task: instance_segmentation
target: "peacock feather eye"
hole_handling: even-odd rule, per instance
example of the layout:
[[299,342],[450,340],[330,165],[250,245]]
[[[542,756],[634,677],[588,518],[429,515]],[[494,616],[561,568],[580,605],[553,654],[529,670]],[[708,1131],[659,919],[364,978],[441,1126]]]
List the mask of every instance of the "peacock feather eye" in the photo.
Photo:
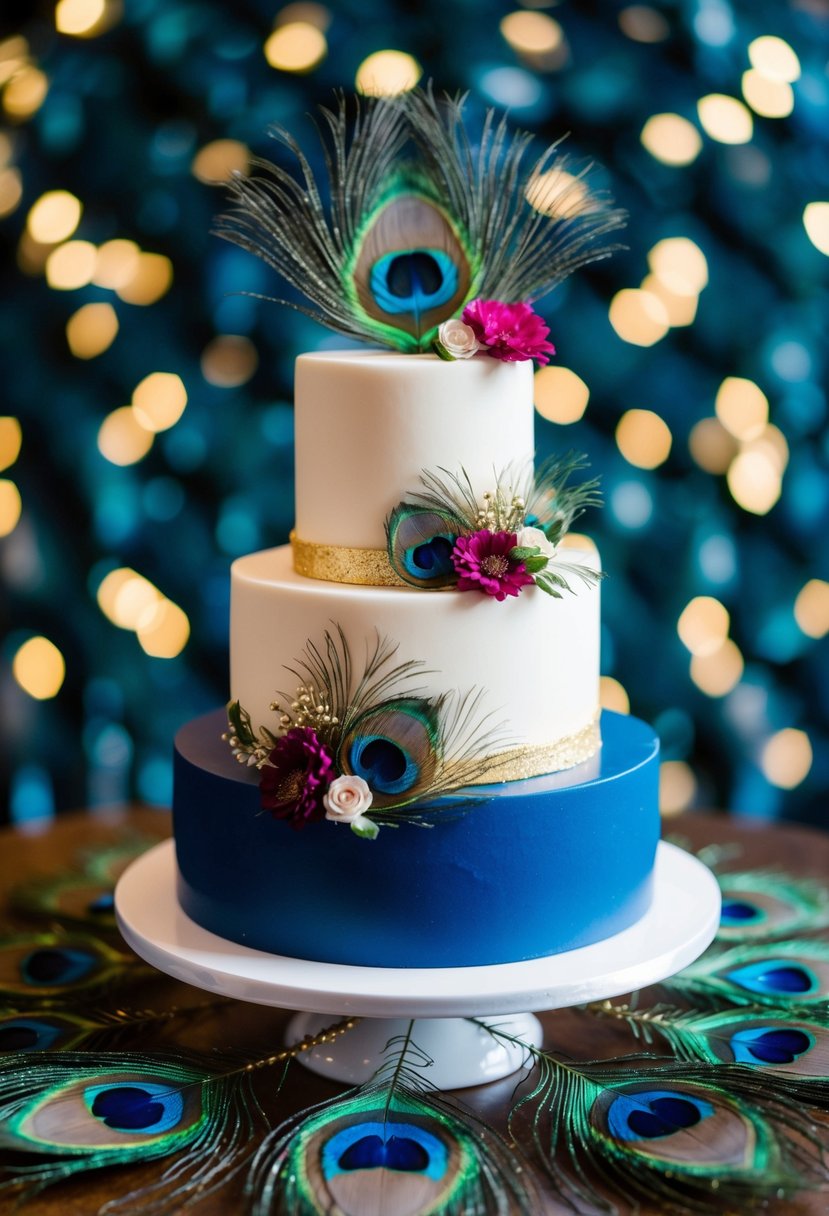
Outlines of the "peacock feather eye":
[[440,206],[414,192],[404,183],[399,187],[400,193],[388,201],[365,223],[353,255],[354,289],[359,305],[370,319],[391,325],[411,336],[413,348],[426,348],[440,323],[457,313],[468,295],[470,284],[470,260],[457,230]]
[[590,1122],[596,1132],[608,1141],[619,1158],[630,1155],[646,1162],[649,1167],[669,1175],[676,1169],[684,1168],[696,1176],[719,1176],[721,1172],[747,1175],[763,1163],[768,1150],[768,1135],[764,1127],[753,1122],[749,1111],[739,1099],[721,1090],[686,1082],[650,1084],[643,1082],[616,1086],[598,1096],[591,1109]]
[[771,958],[723,973],[725,978],[746,991],[772,997],[778,996],[789,998],[800,996],[813,996],[819,989],[819,979],[809,966],[798,961],[783,959]]
[[340,762],[344,772],[361,777],[368,783],[374,796],[373,806],[378,808],[413,801],[432,783],[440,763],[438,714],[432,703],[423,698],[409,697],[386,703],[359,716],[345,734],[340,753]]
[[743,900],[734,899],[730,900],[726,899],[722,902],[721,915],[721,922],[728,927],[735,925],[743,925],[749,922],[756,922],[765,918],[765,913],[755,905]]
[[448,510],[442,511],[403,502],[393,509],[386,524],[388,553],[391,566],[401,580],[415,587],[434,589],[452,585],[458,577],[451,557],[458,535],[466,530],[460,517]]
[[771,1066],[790,1065],[813,1049],[816,1041],[813,1035],[797,1025],[783,1026],[764,1026],[743,1028],[732,1036],[729,1043],[735,1062]]
[[82,992],[107,982],[119,972],[136,964],[132,956],[122,954],[96,938],[80,934],[41,933],[16,936],[0,940],[0,992],[11,994],[18,998],[37,999]]
[[722,873],[718,878],[722,894],[722,912],[718,938],[722,941],[758,940],[791,936],[799,931],[818,929],[829,923],[829,893],[823,886],[813,881],[765,871],[755,872]]

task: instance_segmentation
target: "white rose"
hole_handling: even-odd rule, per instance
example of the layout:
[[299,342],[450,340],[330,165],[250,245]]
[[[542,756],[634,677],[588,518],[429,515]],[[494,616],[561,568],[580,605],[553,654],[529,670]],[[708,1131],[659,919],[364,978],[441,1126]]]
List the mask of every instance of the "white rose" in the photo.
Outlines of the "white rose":
[[366,781],[361,777],[354,775],[344,775],[333,779],[323,799],[323,804],[326,810],[326,819],[344,823],[352,823],[371,806],[373,795]]
[[519,530],[517,534],[517,547],[526,548],[538,548],[543,556],[552,559],[555,555],[555,547],[548,539],[545,534],[540,528],[529,526]]
[[472,328],[459,319],[451,319],[441,324],[438,331],[438,341],[448,354],[456,359],[469,358],[482,348],[482,344],[478,341]]

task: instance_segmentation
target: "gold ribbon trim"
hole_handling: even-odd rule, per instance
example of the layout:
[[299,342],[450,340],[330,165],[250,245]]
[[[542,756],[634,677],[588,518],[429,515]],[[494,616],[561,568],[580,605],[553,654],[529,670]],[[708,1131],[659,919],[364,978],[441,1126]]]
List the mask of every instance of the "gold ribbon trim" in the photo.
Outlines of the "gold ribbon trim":
[[551,744],[517,746],[486,758],[482,775],[478,780],[473,779],[470,784],[491,784],[520,780],[566,770],[584,762],[594,756],[601,747],[601,737],[598,717],[582,729]]
[[408,585],[394,573],[385,550],[338,546],[302,541],[293,530],[290,535],[295,572],[305,577],[345,584],[404,587]]

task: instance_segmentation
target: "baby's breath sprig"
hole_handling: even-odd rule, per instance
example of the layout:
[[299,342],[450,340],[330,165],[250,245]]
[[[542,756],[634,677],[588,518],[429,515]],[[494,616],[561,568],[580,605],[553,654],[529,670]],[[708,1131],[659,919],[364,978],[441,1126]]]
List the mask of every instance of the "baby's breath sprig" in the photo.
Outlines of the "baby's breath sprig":
[[488,530],[492,532],[516,532],[525,525],[526,501],[522,495],[513,492],[512,487],[504,489],[498,486],[494,492],[488,491],[482,495],[483,505],[478,507],[476,519],[476,530]]

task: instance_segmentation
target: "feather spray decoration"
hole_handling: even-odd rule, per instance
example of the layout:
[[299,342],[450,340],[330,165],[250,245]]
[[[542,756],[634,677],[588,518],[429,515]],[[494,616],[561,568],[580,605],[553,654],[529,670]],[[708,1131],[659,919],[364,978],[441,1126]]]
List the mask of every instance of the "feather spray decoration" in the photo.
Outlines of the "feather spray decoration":
[[560,152],[560,139],[528,165],[532,135],[526,132],[511,133],[506,115],[497,120],[494,110],[487,111],[480,138],[473,144],[463,122],[464,97],[435,97],[431,89],[410,91],[403,99],[426,175],[436,195],[447,200],[447,208],[479,257],[479,272],[473,281],[469,296],[508,301],[531,301],[542,297],[579,268],[609,256],[620,246],[607,244],[607,238],[626,224],[626,212],[612,208],[606,195],[588,192],[584,182],[590,167],[574,174],[572,162]]
[[710,951],[672,978],[663,982],[666,987],[693,994],[696,999],[740,1005],[756,1005],[787,1010],[811,1009],[826,1013],[829,1007],[829,942],[804,940],[751,946],[737,946],[722,952]]
[[294,1115],[264,1140],[253,1162],[247,1186],[254,1216],[311,1216],[335,1212],[340,1216],[447,1216],[528,1216],[536,1210],[530,1183],[513,1151],[492,1131],[429,1089],[420,1071],[432,1062],[411,1042],[411,1023],[406,1035],[389,1043],[387,1060],[370,1081],[358,1089]]
[[31,1164],[6,1164],[0,1193],[17,1191],[25,1197],[63,1179],[105,1167],[176,1156],[156,1182],[107,1203],[101,1211],[112,1216],[159,1216],[181,1212],[226,1184],[241,1171],[254,1151],[255,1139],[268,1126],[251,1084],[254,1072],[287,1064],[298,1055],[342,1035],[355,1025],[354,1019],[346,1019],[276,1054],[221,1071],[214,1059],[183,1051],[153,1055],[130,1053],[38,1053],[0,1060],[0,1148],[16,1155],[36,1158]]
[[124,953],[89,935],[53,932],[36,934],[20,934],[0,939],[0,994],[11,997],[17,1002],[35,1002],[41,1005],[83,999],[92,991],[126,975],[137,976],[151,971],[133,955]]
[[[236,1174],[252,1151],[250,1143],[256,1129],[265,1123],[251,1086],[250,1071],[243,1069],[224,1075],[216,1071],[215,1061],[205,1061],[194,1055],[149,1056],[134,1054],[103,1054],[47,1053],[0,1061],[0,1148],[38,1158],[31,1164],[8,1166],[0,1191],[20,1191],[27,1197],[58,1181],[99,1168],[147,1161],[183,1153],[157,1181],[135,1195],[135,1209],[145,1213],[179,1212],[189,1199],[209,1194]],[[115,1200],[104,1209],[111,1212],[129,1210],[131,1204]]]
[[825,928],[829,923],[829,891],[821,883],[766,871],[721,873],[717,877],[722,893],[722,908],[720,925],[717,936],[718,941],[729,943],[767,940]]
[[[670,1062],[650,1065],[647,1059],[565,1062],[537,1048],[527,1048],[538,1069],[531,1090],[516,1100],[509,1115],[508,1129],[517,1138],[527,1124],[534,1152],[564,1198],[573,1206],[590,1205],[613,1214],[620,1210],[607,1194],[636,1209],[641,1200],[669,1212],[754,1211],[768,1199],[790,1194],[813,1183],[819,1174],[820,1152],[814,1129],[795,1104],[777,1092],[769,1094],[769,1080],[745,1068]],[[490,1026],[493,1036],[518,1041]]]
[[[452,561],[452,549],[458,536],[471,534],[485,527],[492,531],[517,532],[526,526],[541,529],[552,546],[558,545],[574,523],[588,508],[603,505],[596,478],[571,484],[572,476],[589,466],[582,455],[574,452],[548,458],[535,471],[531,464],[494,474],[493,488],[480,500],[465,469],[456,474],[444,469],[421,474],[422,489],[411,493],[391,512],[386,524],[387,543],[390,565],[402,580],[423,590],[453,586],[458,577]],[[568,562],[557,554],[544,567],[544,578],[554,580],[550,593],[558,597],[559,589],[571,591],[567,577],[575,577],[593,586],[603,575],[591,567]]]
[[[357,676],[346,637],[338,625],[333,632],[326,631],[321,646],[309,641],[300,660],[287,670],[299,681],[296,693],[279,692],[272,708],[279,713],[280,733],[298,727],[311,728],[333,756],[338,773],[362,778],[373,793],[368,827],[359,830],[376,835],[378,824],[395,824],[403,817],[393,813],[418,803],[417,813],[406,812],[405,822],[425,826],[421,811],[432,810],[439,799],[451,798],[442,811],[469,804],[468,785],[481,782],[500,763],[495,748],[509,746],[499,726],[492,726],[492,713],[482,711],[483,692],[476,690],[426,697],[416,680],[427,671],[421,661],[393,662],[398,645],[379,635],[367,648],[363,673]],[[281,737],[264,726],[255,733],[248,714],[235,702],[228,708],[229,730],[225,737],[241,762],[256,764],[265,775]]]
[[172,1023],[179,1018],[187,1018],[189,1028],[198,1015],[226,1003],[229,998],[215,997],[210,1000],[180,1008],[175,1007],[158,1012],[151,1010],[126,1010],[73,1012],[57,1009],[44,1009],[0,1011],[0,1056],[34,1052],[74,1050],[81,1046],[88,1051],[106,1041],[111,1048],[116,1039],[125,1033],[134,1034],[149,1027]]
[[565,190],[560,176],[554,202],[549,175],[551,162],[563,173],[564,165],[555,145],[530,167],[525,164],[532,135],[509,132],[505,118],[497,123],[489,111],[478,150],[474,150],[462,122],[463,98],[436,100],[432,92],[415,91],[405,97],[355,99],[355,115],[350,133],[345,97],[339,96],[335,110],[321,109],[317,129],[328,182],[318,183],[310,162],[295,139],[282,127],[271,127],[271,135],[293,156],[299,175],[261,158],[253,161],[256,176],[237,175],[230,183],[232,207],[217,223],[217,234],[261,258],[310,302],[308,307],[280,300],[346,336],[411,352],[428,350],[439,325],[480,295],[513,303],[543,295],[575,269],[612,251],[603,239],[624,223],[624,213],[610,209],[602,197],[588,195],[583,185]]
[[771,1075],[776,1093],[822,1107],[829,1105],[829,1015],[815,1012],[791,1014],[783,1010],[727,1010],[710,1013],[659,1006],[648,1009],[634,1009],[624,1004],[615,1005],[609,1000],[588,1007],[592,1013],[624,1022],[638,1039],[649,1046],[658,1039],[666,1043],[677,1058],[691,1062],[741,1064]]

